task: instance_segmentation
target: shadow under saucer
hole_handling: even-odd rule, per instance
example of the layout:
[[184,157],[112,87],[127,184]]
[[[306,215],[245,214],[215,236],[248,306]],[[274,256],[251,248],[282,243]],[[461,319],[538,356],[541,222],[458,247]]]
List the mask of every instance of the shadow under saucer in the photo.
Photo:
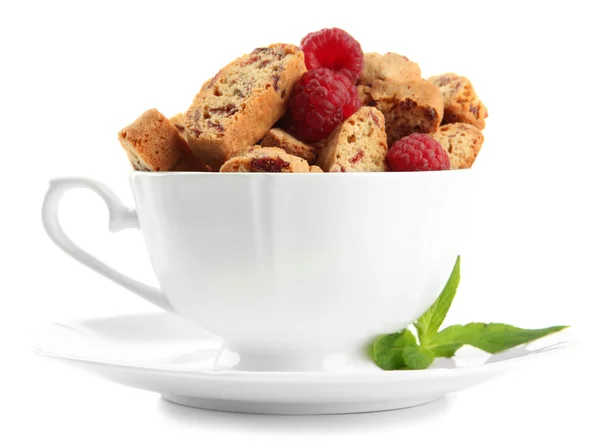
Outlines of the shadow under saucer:
[[307,433],[339,433],[342,426],[345,432],[370,432],[374,426],[380,427],[404,425],[410,425],[433,420],[440,415],[449,411],[453,406],[456,400],[456,394],[449,394],[429,403],[403,409],[360,413],[329,415],[280,415],[266,414],[236,413],[199,409],[173,403],[163,398],[159,398],[158,405],[159,411],[169,419],[186,427],[216,428],[237,426],[246,429],[252,429],[277,432],[288,429],[293,428],[294,432]]

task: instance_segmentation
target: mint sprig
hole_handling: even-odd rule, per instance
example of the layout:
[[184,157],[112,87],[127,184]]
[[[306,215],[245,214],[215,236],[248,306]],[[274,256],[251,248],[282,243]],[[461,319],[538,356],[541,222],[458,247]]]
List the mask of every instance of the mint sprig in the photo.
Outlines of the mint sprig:
[[448,312],[456,293],[460,280],[460,256],[458,256],[451,274],[443,290],[432,306],[414,323],[419,339],[419,343],[410,329],[405,329],[399,332],[377,337],[372,346],[372,358],[379,367],[385,370],[420,369],[425,369],[431,365],[436,357],[452,357],[458,349],[465,345],[469,345],[493,354],[524,344],[567,328],[567,326],[556,326],[539,329],[524,329],[502,323],[471,323],[464,325],[453,325],[439,331]]
[[415,337],[410,330],[406,329],[401,332],[387,335],[383,335],[377,338],[373,344],[373,358],[378,366],[385,370],[402,369],[407,368],[406,357],[403,351],[409,347],[417,347],[417,342]]
[[540,338],[552,333],[557,332],[566,328],[565,326],[557,326],[540,329],[524,329],[505,324],[497,323],[470,323],[466,325],[456,325],[448,327],[439,333],[428,343],[428,347],[436,353],[449,354],[454,354],[458,348],[454,349],[457,345],[470,345],[489,353],[494,354]]
[[460,256],[458,256],[450,276],[446,284],[441,293],[433,304],[414,324],[418,334],[419,340],[421,344],[426,344],[434,337],[444,321],[455,296],[460,280]]

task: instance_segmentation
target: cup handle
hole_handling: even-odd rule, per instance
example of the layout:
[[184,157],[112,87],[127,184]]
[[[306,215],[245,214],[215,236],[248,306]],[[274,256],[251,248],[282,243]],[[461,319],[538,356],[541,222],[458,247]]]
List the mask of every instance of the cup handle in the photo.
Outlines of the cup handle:
[[109,212],[109,231],[113,233],[129,228],[140,228],[136,211],[123,205],[116,195],[106,186],[94,180],[83,178],[58,178],[50,181],[50,186],[44,199],[42,211],[42,220],[46,232],[56,245],[73,258],[118,284],[128,289],[144,299],[167,311],[174,311],[165,294],[160,290],[135,280],[117,271],[96,258],[79,247],[66,235],[58,219],[58,207],[63,196],[70,190],[81,188],[89,189],[99,195],[107,205]]

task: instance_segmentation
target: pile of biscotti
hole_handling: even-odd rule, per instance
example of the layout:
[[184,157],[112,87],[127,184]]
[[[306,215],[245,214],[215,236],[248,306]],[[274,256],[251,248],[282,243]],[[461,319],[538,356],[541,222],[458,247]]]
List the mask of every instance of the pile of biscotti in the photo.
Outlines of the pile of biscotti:
[[364,68],[356,86],[363,106],[342,124],[326,139],[315,144],[304,143],[285,131],[278,123],[287,111],[289,97],[295,84],[306,70],[303,53],[296,45],[274,44],[268,47],[258,48],[225,66],[211,79],[205,82],[185,114],[179,114],[169,119],[155,109],[144,112],[139,118],[119,132],[118,137],[134,169],[142,171],[253,172],[379,172],[387,170],[385,159],[388,148],[396,141],[412,133],[427,133],[437,140],[449,155],[451,169],[470,168],[481,149],[487,111],[467,78],[451,73],[423,79],[418,64],[401,55],[393,53],[364,53]]

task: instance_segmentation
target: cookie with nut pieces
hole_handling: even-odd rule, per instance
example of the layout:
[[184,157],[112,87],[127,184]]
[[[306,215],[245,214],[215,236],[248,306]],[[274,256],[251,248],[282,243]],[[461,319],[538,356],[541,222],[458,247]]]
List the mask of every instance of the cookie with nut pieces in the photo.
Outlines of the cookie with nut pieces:
[[483,144],[484,137],[481,131],[476,127],[472,125],[464,123],[452,123],[442,126],[435,132],[431,136],[440,143],[449,156],[451,169],[459,169],[470,168],[473,164],[479,153]]
[[444,116],[442,124],[446,124],[458,122],[467,123],[481,129],[485,129],[485,119],[488,115],[487,109],[477,95],[468,77],[460,76],[454,73],[447,73],[445,74],[431,77],[427,80],[437,86],[441,91],[444,101]]
[[140,171],[210,171],[207,167],[193,155],[185,139],[181,136],[179,131],[174,124],[156,109],[150,109],[145,112],[132,123],[118,132],[118,138],[134,169]]
[[383,114],[375,108],[363,106],[355,114],[350,117],[335,130],[329,138],[320,153],[317,163],[325,172],[380,172],[385,171],[385,158],[388,148],[385,130],[385,122]]
[[379,80],[389,82],[401,82],[421,79],[421,70],[418,64],[399,54],[391,52],[383,54],[372,52],[364,54],[364,66],[357,83],[357,87],[360,99],[363,105],[367,105],[371,100],[371,89],[375,80]]
[[285,150],[275,147],[262,147],[257,145],[237,152],[234,156],[224,163],[219,172],[242,172],[275,173],[299,173],[322,172],[318,167],[310,166],[304,159],[288,154]]
[[310,165],[314,164],[318,153],[318,149],[297,139],[290,134],[279,128],[270,129],[260,142],[260,145],[264,147],[277,147],[281,148],[290,154],[305,159]]
[[375,80],[371,91],[372,105],[384,114],[388,142],[390,146],[396,141],[412,133],[434,133],[442,122],[444,103],[440,90],[433,84],[424,80],[413,80],[400,83]]
[[306,70],[303,54],[296,46],[285,44],[274,44],[267,47],[257,48],[252,52],[237,59],[222,69],[210,80],[203,85],[186,114],[185,125],[189,144],[194,153],[211,167],[217,169],[238,150],[257,143],[267,132],[286,112],[290,93],[295,83]]

